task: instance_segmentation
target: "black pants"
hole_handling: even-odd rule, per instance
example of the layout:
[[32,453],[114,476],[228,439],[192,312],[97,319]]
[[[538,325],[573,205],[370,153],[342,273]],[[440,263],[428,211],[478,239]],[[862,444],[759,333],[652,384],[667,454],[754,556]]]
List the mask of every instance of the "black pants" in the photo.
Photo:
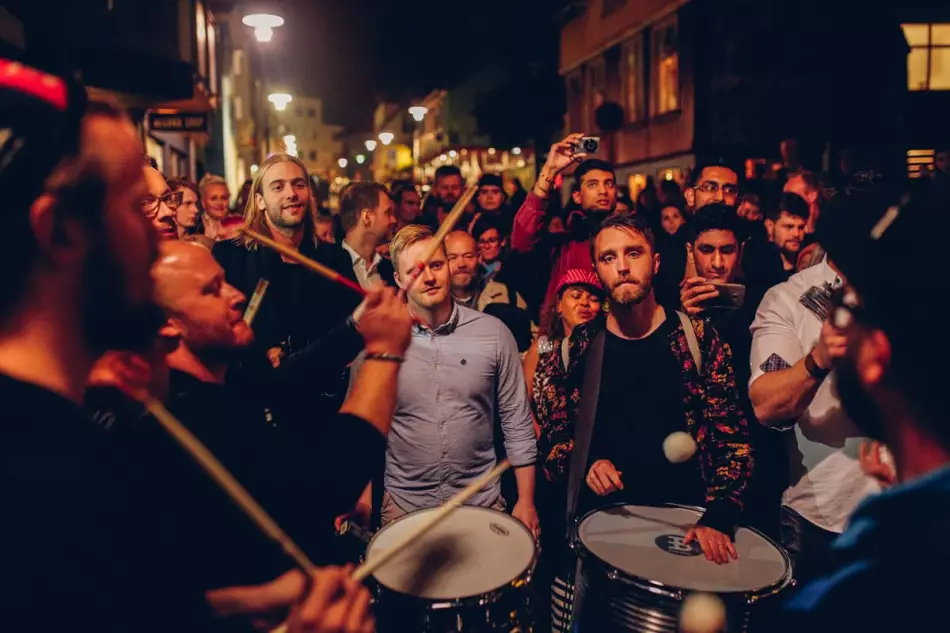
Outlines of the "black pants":
[[818,527],[787,506],[782,506],[781,521],[781,543],[792,559],[793,575],[799,588],[819,576],[832,566],[830,545],[839,534]]

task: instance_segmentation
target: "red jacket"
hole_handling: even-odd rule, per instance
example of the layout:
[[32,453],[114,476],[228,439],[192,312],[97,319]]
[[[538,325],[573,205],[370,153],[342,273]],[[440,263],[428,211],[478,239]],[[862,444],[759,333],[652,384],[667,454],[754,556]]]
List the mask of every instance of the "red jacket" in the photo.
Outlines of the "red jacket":
[[[518,211],[514,219],[511,236],[511,246],[514,251],[527,254],[538,248],[544,227],[546,214],[547,200],[537,197],[532,190]],[[556,300],[555,291],[558,280],[567,270],[575,268],[585,270],[593,270],[593,261],[590,254],[589,241],[571,241],[548,254],[553,264],[548,286],[542,306],[542,315],[552,302]]]

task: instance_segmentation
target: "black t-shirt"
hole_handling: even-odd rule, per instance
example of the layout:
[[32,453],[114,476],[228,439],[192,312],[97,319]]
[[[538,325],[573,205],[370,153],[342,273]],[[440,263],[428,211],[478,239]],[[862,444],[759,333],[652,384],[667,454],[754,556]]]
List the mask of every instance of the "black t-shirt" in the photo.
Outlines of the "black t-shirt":
[[624,490],[599,498],[585,486],[585,510],[609,503],[622,502],[646,505],[661,505],[665,503],[703,504],[705,488],[696,457],[682,464],[671,464],[665,457],[662,446],[665,438],[675,431],[688,432],[685,414],[685,389],[682,371],[671,349],[671,334],[680,323],[674,312],[667,310],[667,318],[657,330],[643,339],[626,340],[607,332],[599,398],[588,467],[600,459],[609,459],[622,474]]
[[56,631],[87,630],[103,631],[184,631],[207,630],[211,620],[203,594],[189,573],[189,562],[179,547],[163,535],[160,510],[148,490],[141,486],[137,460],[113,434],[102,432],[77,405],[50,391],[0,375],[0,400],[5,404],[0,419],[0,502],[3,508],[0,529],[0,625],[4,630]]

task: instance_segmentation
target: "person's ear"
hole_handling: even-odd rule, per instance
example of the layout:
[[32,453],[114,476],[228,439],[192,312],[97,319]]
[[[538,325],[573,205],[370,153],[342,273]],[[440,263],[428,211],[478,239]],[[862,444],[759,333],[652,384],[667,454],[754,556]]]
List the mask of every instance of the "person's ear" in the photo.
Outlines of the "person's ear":
[[266,208],[266,204],[264,199],[262,195],[256,192],[254,197],[256,206],[258,211],[264,211]]
[[659,273],[660,267],[660,255],[658,252],[653,254],[653,274],[655,275]]
[[580,191],[576,191],[572,192],[572,198],[575,204],[580,205],[582,204],[582,200]]
[[58,212],[55,198],[49,194],[43,194],[34,201],[30,208],[29,219],[38,248],[46,257],[60,264],[76,264],[84,258],[88,250],[89,244],[88,235],[79,220],[66,217]]
[[691,187],[686,187],[684,191],[684,197],[687,204],[690,208],[694,207],[695,201],[695,190]]
[[892,356],[892,351],[890,343],[885,334],[880,330],[871,330],[857,345],[857,358],[856,367],[858,376],[862,384],[867,387],[874,386],[880,384],[890,364]]

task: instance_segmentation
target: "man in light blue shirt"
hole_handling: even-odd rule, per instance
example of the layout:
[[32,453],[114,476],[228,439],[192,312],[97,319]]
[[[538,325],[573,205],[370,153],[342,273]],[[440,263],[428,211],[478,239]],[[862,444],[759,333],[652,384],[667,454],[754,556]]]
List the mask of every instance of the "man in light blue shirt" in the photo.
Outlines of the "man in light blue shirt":
[[[451,297],[449,268],[444,248],[438,250],[407,294],[410,310],[418,322],[414,327],[412,341],[400,371],[398,400],[389,438],[384,479],[385,489],[381,511],[383,524],[416,510],[439,506],[496,465],[493,432],[496,413],[500,418],[506,451],[516,477],[519,498],[511,513],[537,535],[538,519],[534,503],[536,443],[523,372],[515,340],[506,326],[494,317],[457,305]],[[401,287],[433,237],[431,229],[411,224],[398,232],[390,247],[397,283]],[[505,509],[497,480],[470,499],[472,505]],[[365,514],[370,494],[364,494],[361,514]]]

